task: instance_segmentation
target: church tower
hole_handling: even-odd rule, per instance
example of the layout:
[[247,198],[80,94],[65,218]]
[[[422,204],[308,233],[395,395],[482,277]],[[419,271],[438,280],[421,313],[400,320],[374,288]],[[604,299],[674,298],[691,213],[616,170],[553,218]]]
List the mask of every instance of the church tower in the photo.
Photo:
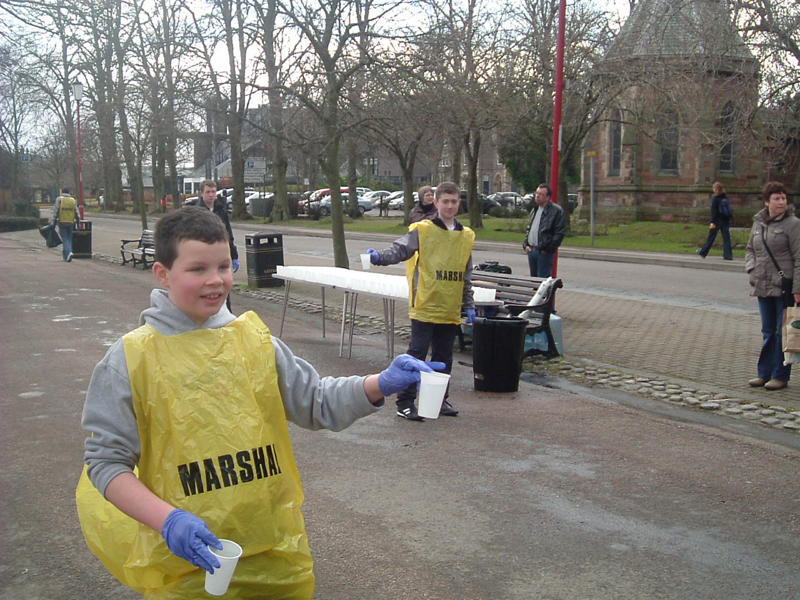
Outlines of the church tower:
[[[640,0],[597,68],[597,83],[605,90],[604,117],[587,137],[584,150],[594,152],[595,202],[618,220],[693,220],[706,217],[712,182],[721,181],[735,204],[750,203],[762,184],[763,176],[760,144],[751,124],[757,101],[759,79],[757,62],[737,33],[726,0]],[[584,168],[583,195],[588,202],[589,168]]]

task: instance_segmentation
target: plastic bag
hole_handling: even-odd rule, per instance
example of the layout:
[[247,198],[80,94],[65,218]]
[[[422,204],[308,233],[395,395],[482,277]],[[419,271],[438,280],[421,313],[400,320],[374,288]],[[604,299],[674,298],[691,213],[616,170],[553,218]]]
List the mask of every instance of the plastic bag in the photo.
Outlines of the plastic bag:
[[56,247],[62,244],[62,241],[59,234],[56,229],[55,225],[48,224],[38,229],[43,238],[45,239],[47,248],[51,248]]

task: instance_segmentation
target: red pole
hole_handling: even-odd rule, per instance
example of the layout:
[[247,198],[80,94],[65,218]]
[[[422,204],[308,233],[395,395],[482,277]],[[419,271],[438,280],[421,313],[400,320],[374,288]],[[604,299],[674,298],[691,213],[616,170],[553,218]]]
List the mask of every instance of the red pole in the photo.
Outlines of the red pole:
[[84,219],[85,210],[84,203],[84,188],[82,174],[82,160],[81,137],[80,103],[79,97],[76,102],[77,106],[77,133],[76,138],[77,148],[78,170],[79,196],[78,202],[79,206],[79,217],[82,222]]
[[[552,192],[552,201],[558,204],[558,196],[560,165],[563,96],[564,84],[564,60],[566,16],[566,0],[560,0],[559,13],[555,71],[555,85],[553,135],[551,158],[551,166],[550,185]],[[556,251],[553,267],[553,276],[557,275],[558,255]]]

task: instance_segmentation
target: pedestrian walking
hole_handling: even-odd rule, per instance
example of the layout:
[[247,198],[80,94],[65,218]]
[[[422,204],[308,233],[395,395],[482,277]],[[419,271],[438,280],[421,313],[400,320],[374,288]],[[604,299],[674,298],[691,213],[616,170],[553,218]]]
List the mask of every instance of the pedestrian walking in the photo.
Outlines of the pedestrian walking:
[[726,260],[732,260],[732,246],[730,232],[731,221],[733,213],[730,201],[725,192],[724,186],[719,182],[714,182],[712,186],[713,195],[711,205],[711,217],[707,239],[703,247],[696,251],[699,256],[705,259],[712,247],[716,238],[718,232],[721,232],[723,240],[723,258]]
[[63,188],[61,193],[57,198],[54,205],[51,221],[52,226],[58,225],[58,229],[62,242],[62,256],[64,261],[71,262],[73,257],[73,233],[75,225],[79,222],[79,217],[76,199],[70,195],[68,188]]
[[758,299],[763,341],[757,364],[757,377],[748,381],[750,387],[763,387],[768,390],[778,390],[787,387],[792,366],[783,364],[782,335],[783,314],[785,307],[800,302],[800,220],[794,214],[794,207],[788,204],[786,192],[782,183],[773,181],[766,184],[761,192],[765,207],[754,216],[750,237],[746,249],[746,269],[752,289],[751,294]]

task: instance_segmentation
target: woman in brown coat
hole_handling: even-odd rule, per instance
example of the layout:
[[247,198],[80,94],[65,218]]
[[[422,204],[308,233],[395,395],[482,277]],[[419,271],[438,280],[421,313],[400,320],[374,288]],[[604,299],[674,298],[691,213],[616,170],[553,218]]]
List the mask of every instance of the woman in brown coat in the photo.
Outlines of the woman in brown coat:
[[[758,297],[762,328],[763,345],[758,360],[758,377],[750,380],[749,385],[753,387],[763,387],[768,390],[778,390],[786,387],[790,376],[790,366],[783,364],[781,333],[784,309],[787,304],[783,294],[781,278],[793,279],[791,299],[788,304],[800,303],[800,219],[794,216],[794,207],[789,205],[783,183],[769,182],[763,187],[762,196],[765,207],[753,217],[754,222],[746,248],[746,269],[752,289],[751,295]],[[780,268],[776,268],[770,252]]]
[[418,192],[418,203],[412,209],[410,216],[410,223],[414,223],[424,219],[433,219],[437,217],[438,213],[434,204],[434,191],[432,187],[428,186],[422,186]]

